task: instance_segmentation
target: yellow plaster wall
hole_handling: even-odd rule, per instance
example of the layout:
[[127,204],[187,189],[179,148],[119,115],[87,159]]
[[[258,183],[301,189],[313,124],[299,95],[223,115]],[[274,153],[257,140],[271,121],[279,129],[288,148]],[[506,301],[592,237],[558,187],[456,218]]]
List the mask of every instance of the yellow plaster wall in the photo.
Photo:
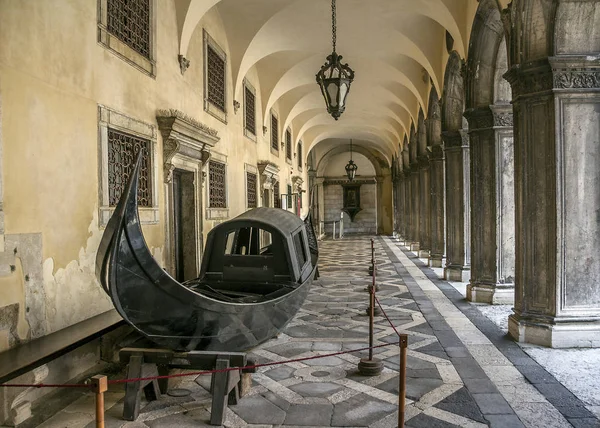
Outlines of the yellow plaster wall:
[[[257,92],[257,143],[243,136],[243,105],[235,115],[233,108],[233,88],[230,57],[228,61],[227,86],[228,123],[224,124],[203,110],[203,27],[229,55],[228,41],[216,7],[204,17],[194,32],[187,54],[192,65],[182,76],[177,59],[178,50],[177,21],[173,1],[158,0],[156,15],[156,77],[152,78],[132,66],[97,42],[97,0],[1,0],[0,7],[0,91],[3,109],[2,123],[5,234],[41,233],[43,238],[43,266],[47,316],[47,334],[111,308],[111,304],[95,280],[93,262],[102,230],[98,226],[98,104],[102,105],[154,126],[157,109],[175,108],[218,130],[221,140],[213,150],[228,156],[229,213],[231,218],[246,210],[244,163],[256,165],[258,160],[269,160],[279,164],[282,193],[293,175],[302,175],[307,186],[306,167],[301,174],[285,162],[285,151],[278,158],[270,154],[270,131],[263,136],[259,77],[253,67],[248,76]],[[157,145],[159,224],[144,226],[145,238],[159,262],[163,262],[165,235],[164,187],[162,173],[162,141],[159,134]],[[18,275],[3,278],[3,296],[23,295],[23,288]],[[207,233],[216,223],[203,219],[203,234]],[[305,199],[303,211],[308,209]]]

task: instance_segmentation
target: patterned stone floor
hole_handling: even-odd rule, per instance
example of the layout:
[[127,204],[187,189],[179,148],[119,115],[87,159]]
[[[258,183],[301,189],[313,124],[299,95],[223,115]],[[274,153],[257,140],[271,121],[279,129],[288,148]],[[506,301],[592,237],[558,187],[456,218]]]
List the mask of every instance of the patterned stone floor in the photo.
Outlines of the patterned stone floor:
[[[408,334],[406,427],[567,427],[600,426],[596,417],[565,392],[551,398],[553,390],[559,390],[560,384],[538,371],[537,384],[523,374],[523,367],[536,367],[528,355],[516,353],[521,348],[492,343],[469,315],[469,303],[455,299],[428,277],[413,255],[391,238],[377,237],[376,241],[378,299],[399,332]],[[376,317],[375,344],[392,343],[373,352],[384,363],[384,371],[377,377],[365,377],[358,374],[357,363],[367,352],[358,352],[261,368],[253,376],[253,386],[249,394],[227,411],[224,427],[365,427],[384,428],[397,426],[399,347],[393,344],[399,339],[385,318]],[[368,345],[367,293],[365,289],[372,279],[367,273],[370,260],[370,237],[347,237],[342,240],[320,242],[320,280],[315,282],[305,303],[297,315],[280,335],[251,352],[257,362],[272,362],[358,349]],[[122,388],[112,388],[106,396],[106,427],[185,427],[208,426],[210,403],[208,375],[194,379],[189,378],[177,387],[191,390],[191,395],[182,398],[168,397],[145,405],[137,421],[128,423],[121,420],[123,392]],[[42,424],[42,428],[69,427],[93,427],[93,397],[84,396]],[[515,354],[510,359],[504,355],[506,349]]]

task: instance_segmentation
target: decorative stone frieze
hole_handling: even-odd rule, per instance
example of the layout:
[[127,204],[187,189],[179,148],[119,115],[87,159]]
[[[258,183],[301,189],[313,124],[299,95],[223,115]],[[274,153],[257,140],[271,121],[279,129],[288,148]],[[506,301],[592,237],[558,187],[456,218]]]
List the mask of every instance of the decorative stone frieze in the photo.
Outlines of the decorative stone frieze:
[[513,117],[512,106],[507,104],[508,105],[496,105],[490,106],[493,116],[493,127],[513,127]]

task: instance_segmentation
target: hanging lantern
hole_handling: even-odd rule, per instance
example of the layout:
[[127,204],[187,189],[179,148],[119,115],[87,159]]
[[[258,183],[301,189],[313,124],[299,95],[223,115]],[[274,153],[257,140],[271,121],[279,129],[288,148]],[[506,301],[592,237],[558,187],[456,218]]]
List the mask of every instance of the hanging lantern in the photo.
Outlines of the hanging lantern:
[[327,107],[327,111],[337,120],[344,111],[346,106],[346,98],[349,92],[351,84],[354,78],[354,71],[346,64],[341,64],[342,56],[337,54],[336,49],[336,0],[332,0],[332,36],[333,52],[327,57],[327,61],[322,67],[315,77],[319,85]]
[[350,151],[351,157],[348,163],[345,167],[345,170],[348,177],[349,181],[353,181],[355,177],[358,166],[353,162],[352,157],[352,138],[350,141]]

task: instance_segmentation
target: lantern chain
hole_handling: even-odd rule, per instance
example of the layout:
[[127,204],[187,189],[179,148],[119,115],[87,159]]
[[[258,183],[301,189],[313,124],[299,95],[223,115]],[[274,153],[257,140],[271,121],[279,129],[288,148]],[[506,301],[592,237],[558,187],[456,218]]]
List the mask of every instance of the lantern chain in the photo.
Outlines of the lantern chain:
[[333,52],[337,51],[336,50],[336,0],[332,0],[332,36]]

